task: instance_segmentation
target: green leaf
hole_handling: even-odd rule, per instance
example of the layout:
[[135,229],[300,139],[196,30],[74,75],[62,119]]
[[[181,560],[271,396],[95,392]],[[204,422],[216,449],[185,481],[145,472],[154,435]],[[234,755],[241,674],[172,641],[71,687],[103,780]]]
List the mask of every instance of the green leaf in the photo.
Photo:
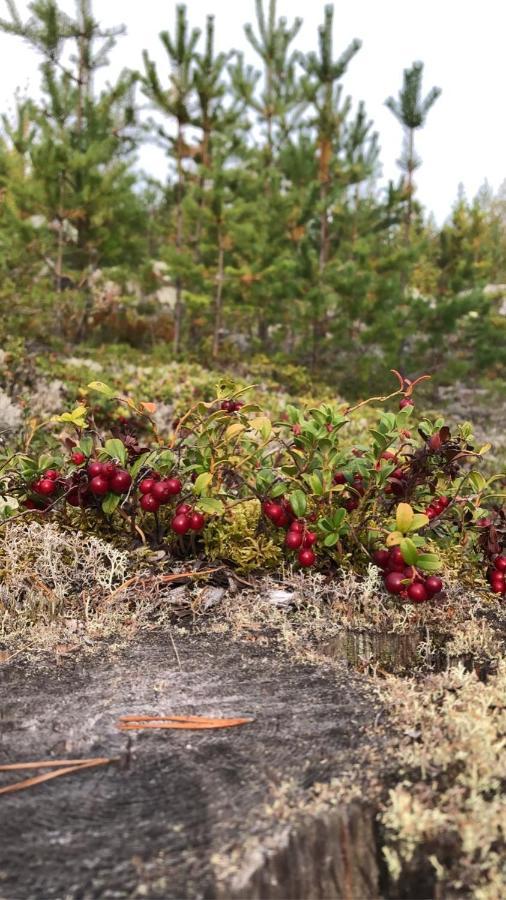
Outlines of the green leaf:
[[104,383],[99,381],[94,381],[87,385],[88,389],[93,390],[111,399],[116,395],[116,390]]
[[140,471],[142,467],[146,464],[150,457],[151,456],[155,457],[155,454],[152,452],[147,452],[140,455],[133,464],[130,469],[130,473],[132,478],[134,479]]
[[406,538],[401,541],[400,546],[401,553],[406,564],[412,566],[416,565],[418,557],[418,552],[416,547],[414,543],[408,538]]
[[213,477],[210,472],[204,472],[199,475],[196,480],[194,486],[194,490],[196,494],[201,495],[205,494],[208,488],[212,481]]
[[305,493],[301,490],[294,490],[289,496],[289,500],[291,504],[292,508],[294,512],[297,517],[302,517],[306,514],[307,508],[307,499]]
[[126,464],[127,458],[126,449],[122,441],[116,438],[114,439],[110,439],[106,441],[103,450],[106,455],[113,459],[117,459],[123,466]]
[[224,509],[222,501],[216,498],[202,498],[197,502],[197,507],[201,512],[209,514],[219,514],[223,513]]
[[321,479],[318,473],[313,473],[307,477],[308,482],[313,492],[316,496],[321,496],[323,493],[323,484]]
[[337,531],[342,524],[346,516],[346,512],[344,508],[341,508],[332,513],[331,519],[333,528]]
[[115,510],[119,504],[121,500],[121,496],[114,493],[108,493],[102,502],[101,506],[104,513],[108,515],[112,514]]
[[486,489],[487,485],[487,481],[481,473],[472,471],[468,477],[470,483],[474,490],[474,491],[478,493]]
[[441,563],[438,557],[434,554],[428,553],[419,554],[417,560],[417,567],[421,569],[426,572],[436,572],[440,571],[441,567]]
[[86,420],[87,409],[84,405],[80,405],[69,413],[64,413],[58,416],[53,417],[52,422],[69,423],[77,427],[81,428],[85,427],[87,423]]
[[418,530],[423,527],[429,524],[429,519],[427,515],[419,513],[414,514],[412,521],[408,529],[408,532],[412,532]]
[[324,540],[324,546],[328,547],[332,547],[334,546],[338,543],[339,539],[339,535],[334,533],[331,533],[326,536]]
[[91,454],[93,449],[93,439],[89,436],[84,436],[79,441],[78,447],[88,458]]

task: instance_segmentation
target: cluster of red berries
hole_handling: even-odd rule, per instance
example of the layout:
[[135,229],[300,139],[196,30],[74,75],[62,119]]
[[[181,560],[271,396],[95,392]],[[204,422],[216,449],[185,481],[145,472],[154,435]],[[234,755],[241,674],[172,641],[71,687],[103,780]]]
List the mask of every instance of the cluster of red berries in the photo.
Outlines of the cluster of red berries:
[[285,546],[289,549],[297,552],[297,560],[302,567],[312,567],[316,562],[317,558],[313,548],[317,541],[317,534],[309,529],[305,521],[297,518],[294,514],[290,502],[282,498],[279,502],[268,500],[263,503],[263,510],[265,515],[277,528],[286,528]]
[[230,413],[236,412],[240,410],[244,404],[240,401],[224,400],[221,404],[221,410]]
[[175,477],[165,478],[162,479],[158,473],[151,473],[140,481],[139,488],[142,495],[140,505],[143,510],[149,512],[155,512],[159,509],[160,505],[164,505],[170,502],[172,498],[180,494],[182,490],[182,484],[179,478]]
[[35,493],[45,497],[49,497],[55,494],[57,490],[60,474],[57,470],[49,469],[35,482],[30,486]]
[[[140,506],[144,511],[155,513],[160,506],[168,504],[173,498],[182,492],[182,484],[179,478],[175,477],[163,478],[156,472],[152,472],[141,480],[139,487],[141,494]],[[184,535],[190,530],[198,532],[205,527],[205,519],[202,513],[193,509],[188,503],[181,503],[176,507],[174,515],[171,521],[171,530],[178,535]]]
[[506,556],[500,555],[494,559],[494,567],[489,573],[489,581],[491,585],[492,592],[506,595]]
[[107,493],[112,492],[119,495],[128,493],[132,483],[132,479],[129,473],[112,461],[108,462],[102,462],[95,460],[88,464],[87,468],[88,482],[90,492],[96,497],[105,496]]
[[374,561],[378,567],[382,569],[385,587],[389,593],[399,595],[416,603],[426,602],[441,592],[443,585],[441,578],[433,575],[424,578],[415,567],[407,565],[402,555],[400,547],[396,546],[389,550],[385,549],[376,550],[373,555]]
[[441,497],[434,499],[425,510],[425,513],[430,520],[434,519],[443,513],[445,509],[449,506],[450,502],[449,498],[445,496],[441,496]]

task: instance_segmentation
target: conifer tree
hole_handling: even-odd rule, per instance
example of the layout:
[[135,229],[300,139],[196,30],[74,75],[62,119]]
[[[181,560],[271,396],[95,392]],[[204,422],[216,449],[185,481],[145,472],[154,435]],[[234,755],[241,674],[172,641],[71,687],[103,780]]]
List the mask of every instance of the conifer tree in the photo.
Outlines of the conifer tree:
[[[174,160],[176,172],[175,191],[175,243],[176,255],[182,251],[184,240],[183,203],[186,179],[184,161],[192,157],[193,152],[186,139],[186,129],[194,120],[194,100],[196,47],[201,34],[200,29],[189,27],[185,5],[177,5],[176,10],[176,21],[173,35],[168,31],[161,32],[160,39],[167,53],[170,69],[167,86],[163,85],[155,64],[145,50],[143,54],[144,66],[143,89],[157,111],[169,121],[169,130],[163,125],[159,126],[158,133]],[[181,350],[183,317],[183,284],[180,271],[175,278],[176,296],[174,315],[174,332],[173,347],[175,354]],[[176,132],[174,137],[170,129],[175,123]]]
[[4,119],[4,130],[14,149],[29,158],[31,183],[18,185],[16,198],[21,214],[43,217],[56,245],[47,261],[53,270],[57,289],[62,287],[65,266],[74,280],[79,282],[86,267],[119,263],[127,252],[136,259],[142,251],[138,236],[143,216],[142,203],[134,191],[130,162],[135,147],[133,95],[133,73],[123,72],[112,87],[107,86],[97,93],[94,86],[94,77],[99,69],[108,64],[108,55],[124,28],[102,29],[93,17],[90,0],[77,0],[75,18],[62,11],[54,0],[39,0],[29,5],[30,17],[23,23],[13,0],[7,0],[10,20],[0,20],[0,29],[24,40],[41,56],[42,98],[40,103],[30,102],[27,107],[34,130],[28,143],[21,147]]
[[440,95],[442,90],[438,87],[433,87],[423,99],[422,94],[423,63],[415,62],[411,67],[404,70],[403,77],[403,85],[396,99],[390,96],[386,101],[386,105],[396,117],[404,129],[404,143],[403,152],[398,164],[405,175],[406,205],[405,227],[406,241],[409,242],[413,209],[414,184],[413,177],[414,172],[422,163],[415,151],[414,142],[415,132],[424,126],[428,112]]

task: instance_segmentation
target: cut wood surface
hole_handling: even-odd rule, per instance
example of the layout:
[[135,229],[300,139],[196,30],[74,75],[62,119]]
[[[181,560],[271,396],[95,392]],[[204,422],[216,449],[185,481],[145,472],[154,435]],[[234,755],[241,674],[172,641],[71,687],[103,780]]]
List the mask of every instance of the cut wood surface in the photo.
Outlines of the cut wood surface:
[[[145,635],[120,651],[104,647],[99,655],[66,656],[57,667],[14,660],[1,670],[0,731],[0,766],[60,764],[70,770],[74,761],[82,771],[0,797],[0,897],[4,900],[69,900],[103,898],[243,898],[254,900],[316,900],[336,897],[377,898],[379,879],[373,814],[365,802],[349,801],[317,813],[305,803],[315,784],[327,784],[359,761],[379,709],[366,682],[344,669],[342,673],[294,661],[276,646],[235,641],[226,635],[178,635],[178,661],[168,634]],[[116,723],[147,725],[155,716],[174,724],[247,720],[243,727],[172,730],[149,729],[124,733]],[[91,765],[96,759],[120,758],[117,765]],[[15,779],[18,769],[2,772],[2,785]],[[293,808],[283,809],[284,797],[294,798]]]

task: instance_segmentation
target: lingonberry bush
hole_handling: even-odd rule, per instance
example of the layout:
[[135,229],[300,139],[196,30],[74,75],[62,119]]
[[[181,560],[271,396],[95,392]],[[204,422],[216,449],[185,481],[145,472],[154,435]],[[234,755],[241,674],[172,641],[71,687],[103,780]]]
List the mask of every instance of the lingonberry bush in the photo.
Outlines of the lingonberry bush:
[[[273,421],[256,403],[247,401],[248,389],[237,390],[232,383],[220,384],[215,401],[196,403],[174,422],[170,435],[159,435],[153,419],[154,404],[120,396],[103,382],[91,382],[81,396],[86,397],[73,411],[61,414],[48,423],[29,427],[23,448],[1,461],[0,490],[6,519],[22,516],[52,517],[69,528],[113,536],[134,546],[143,543],[169,551],[176,558],[200,555],[227,559],[240,567],[261,569],[289,563],[305,569],[317,566],[330,573],[340,568],[362,572],[372,562],[383,572],[385,589],[405,602],[422,603],[438,596],[444,587],[439,551],[459,544],[481,567],[488,568],[492,592],[506,595],[505,515],[499,483],[505,476],[486,477],[479,472],[479,461],[489,447],[475,448],[470,424],[464,423],[451,432],[442,420],[417,419],[413,395],[416,384],[396,374],[400,386],[387,397],[375,397],[348,409],[327,403],[304,410],[288,404],[279,421]],[[343,431],[365,404],[381,404],[377,418],[361,442],[350,449],[342,439]],[[110,418],[111,428],[106,428],[107,412],[117,412],[118,405],[128,407],[131,419]]]

